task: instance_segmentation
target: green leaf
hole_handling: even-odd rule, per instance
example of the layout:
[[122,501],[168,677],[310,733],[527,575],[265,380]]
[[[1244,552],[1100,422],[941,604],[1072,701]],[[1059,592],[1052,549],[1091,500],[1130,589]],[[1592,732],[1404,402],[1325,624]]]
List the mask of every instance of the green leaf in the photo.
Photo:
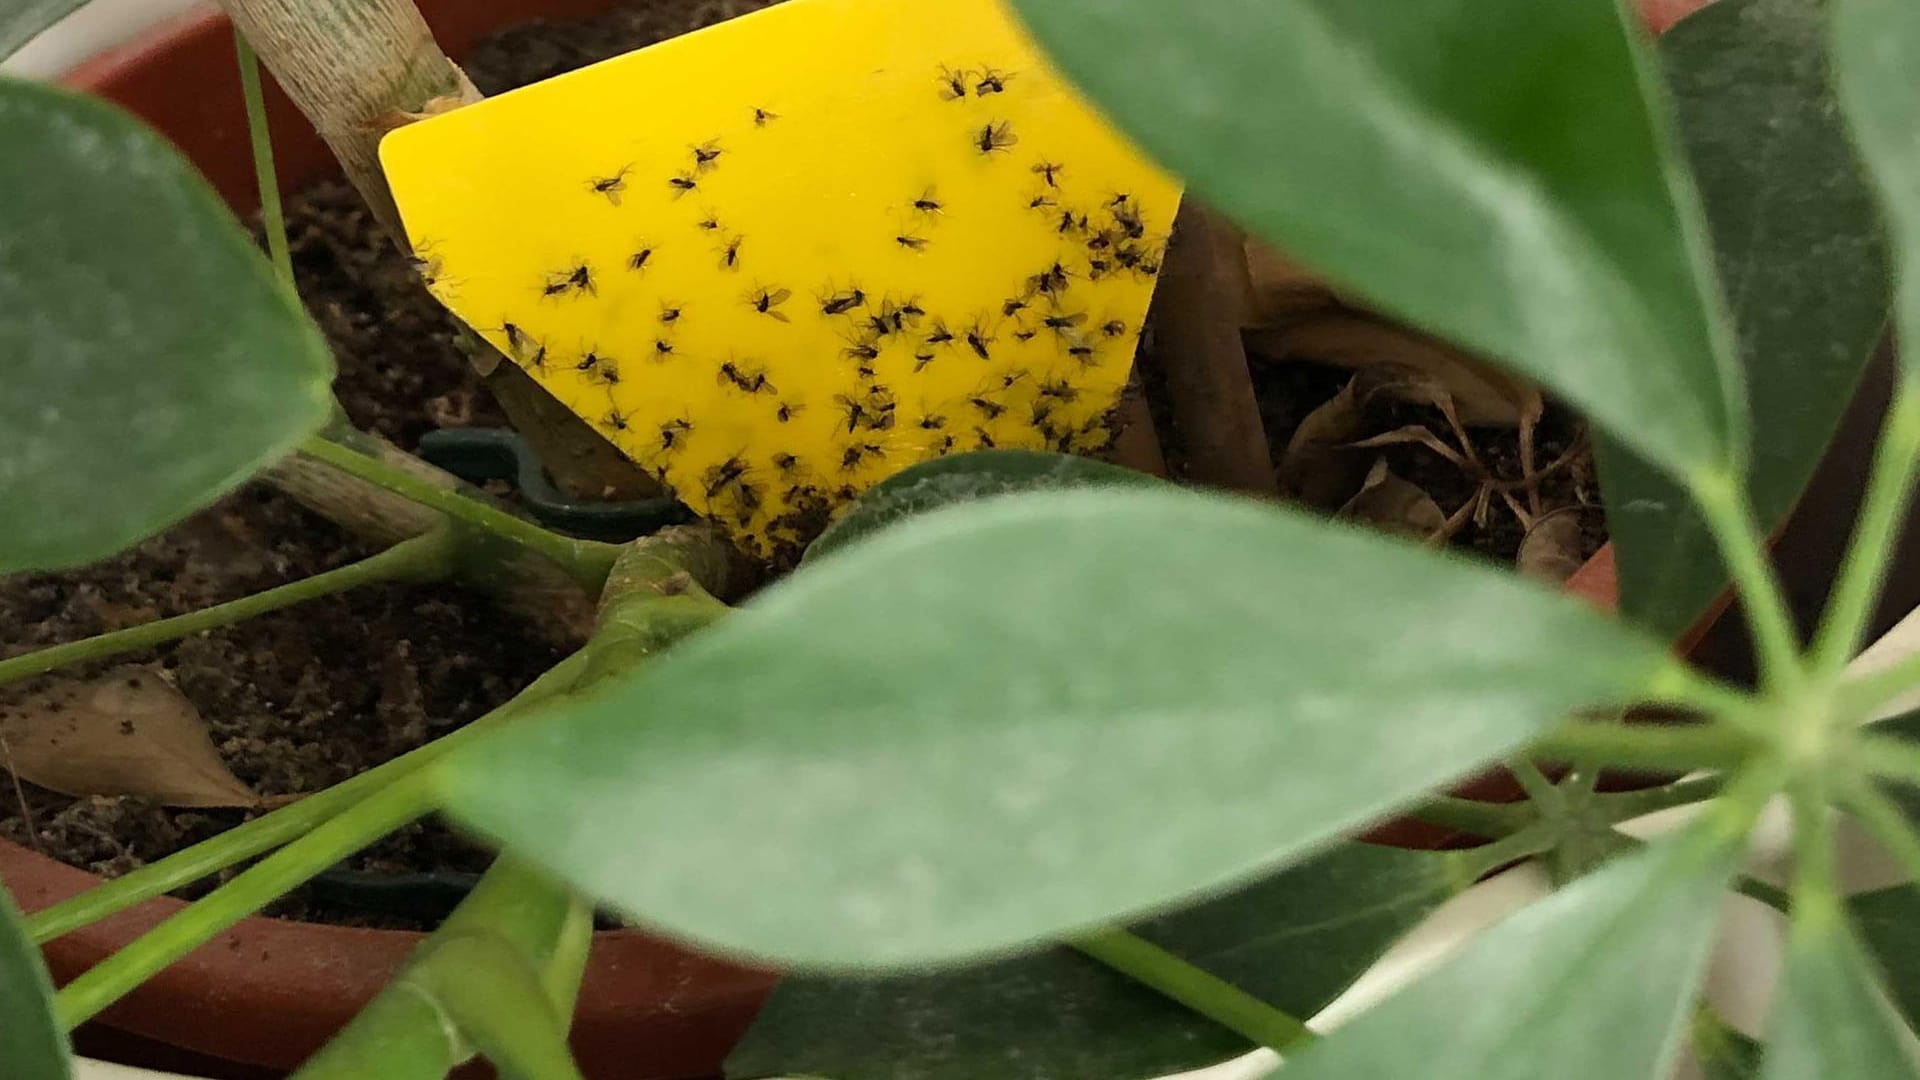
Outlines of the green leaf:
[[1705,229],[1691,184],[1672,147],[1643,38],[1618,0],[1488,0],[1418,3],[1399,0],[1214,0],[1198,5],[1151,0],[1017,0],[1018,11],[1065,72],[1200,195],[1302,263],[1381,308],[1526,372],[1675,475],[1724,474],[1745,452],[1744,400],[1709,266]]
[[1521,743],[1575,708],[1682,690],[1689,675],[1657,645],[1564,596],[1487,568],[1288,510],[1168,489],[1015,495],[926,514],[796,575],[610,689],[474,743],[440,772],[450,811],[593,896],[644,922],[727,951],[835,969],[903,967],[995,953],[1247,881]]
[[[1716,256],[1739,335],[1755,433],[1747,483],[1756,514],[1769,527],[1784,519],[1811,476],[1885,326],[1890,288],[1879,215],[1829,86],[1824,0],[1720,0],[1675,26],[1659,43],[1683,138],[1712,226]],[[1666,636],[1678,635],[1706,609],[1729,579],[1707,527],[1679,485],[1604,436],[1597,444],[1625,616]]]
[[1782,985],[1769,1029],[1761,1080],[1804,1080],[1810,1078],[1885,1080],[1920,1077],[1920,1062],[1909,1048],[1901,1022],[1880,993],[1871,963],[1850,931],[1836,898],[1797,896]]
[[[1841,98],[1863,157],[1879,189],[1900,259],[1899,309],[1903,330],[1911,335],[1920,324],[1920,140],[1914,136],[1920,129],[1920,7],[1907,0],[1836,0],[1833,17],[1835,62]],[[1902,358],[1910,373],[1920,368],[1920,350],[1902,349]]]
[[85,4],[88,0],[8,0],[6,10],[0,10],[0,60],[4,60],[45,30]]
[[1021,491],[1060,490],[1071,488],[1144,486],[1164,483],[1158,478],[1103,462],[1062,454],[1012,449],[975,451],[929,460],[900,471],[867,491],[808,548],[806,559],[815,559],[900,521],[945,506]]
[[1419,1077],[1423,1080],[1531,1080],[1549,1073],[1557,1080],[1652,1080],[1667,1077],[1713,941],[1714,925],[1741,846],[1739,832],[1694,830],[1618,860],[1487,931],[1426,977],[1303,1051],[1283,1070],[1288,1080]]
[[38,950],[27,935],[8,893],[0,886],[0,1061],[9,1080],[65,1080],[73,1073],[67,1039],[53,1011],[53,989]]
[[160,137],[109,105],[39,85],[0,79],[0,368],[6,375],[0,410],[0,572],[70,566],[103,557],[170,524],[232,488],[316,429],[329,416],[332,363],[324,342],[204,180]]
[[[876,978],[793,976],[783,981],[727,1062],[727,1075],[738,1079],[793,1075],[825,1076],[840,1080],[1048,1080],[1065,1077],[1133,1080],[1202,1067],[1254,1049],[1247,1040],[1076,951],[1063,947],[961,970]],[[1132,927],[1133,932],[1296,1017],[1310,1017],[1326,1006],[1403,934],[1475,876],[1471,853],[1433,853],[1345,843],[1240,891]]]
[[1920,892],[1909,884],[1861,893],[1849,898],[1848,907],[1861,938],[1884,974],[1891,999],[1910,1024],[1920,1023]]

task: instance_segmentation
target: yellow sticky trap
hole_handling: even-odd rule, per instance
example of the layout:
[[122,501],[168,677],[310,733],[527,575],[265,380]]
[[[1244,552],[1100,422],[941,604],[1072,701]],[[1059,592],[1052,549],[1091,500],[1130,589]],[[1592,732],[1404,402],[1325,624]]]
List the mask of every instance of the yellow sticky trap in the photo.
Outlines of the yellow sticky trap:
[[383,140],[382,160],[432,290],[451,309],[694,507],[764,554],[810,538],[839,504],[898,469],[934,455],[986,446],[1097,450],[1128,372],[1178,197],[1177,185],[1140,156],[1047,68],[998,0],[798,0],[403,128]]

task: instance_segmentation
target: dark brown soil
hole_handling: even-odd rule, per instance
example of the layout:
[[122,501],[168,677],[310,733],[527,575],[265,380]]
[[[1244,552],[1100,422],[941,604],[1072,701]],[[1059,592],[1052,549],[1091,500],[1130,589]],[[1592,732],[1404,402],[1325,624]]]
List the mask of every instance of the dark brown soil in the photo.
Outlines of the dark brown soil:
[[[118,662],[156,663],[200,710],[229,769],[264,796],[310,792],[330,786],[463,725],[504,701],[560,659],[545,639],[477,597],[451,586],[377,586],[326,599],[164,647],[62,671],[84,679]],[[457,323],[422,289],[407,262],[384,240],[351,187],[333,180],[315,186],[287,203],[288,229],[300,293],[332,345],[339,368],[336,392],[355,423],[410,449],[435,428],[505,423],[459,351]],[[0,579],[1,657],[215,604],[313,574],[370,554],[334,527],[266,489],[248,489],[115,559],[77,571]],[[24,784],[24,807],[9,784],[0,785],[0,835],[106,877],[118,875],[231,827],[249,816],[241,811],[174,811],[137,798],[72,798]],[[516,27],[479,46],[464,66],[480,88],[493,94],[762,6],[758,0],[657,0],[583,23]],[[434,823],[401,830],[344,864],[353,870],[478,873],[491,856]],[[375,912],[332,889],[305,889],[282,900],[270,912],[287,917],[415,928],[438,921],[436,913]],[[0,704],[36,687],[0,689]]]

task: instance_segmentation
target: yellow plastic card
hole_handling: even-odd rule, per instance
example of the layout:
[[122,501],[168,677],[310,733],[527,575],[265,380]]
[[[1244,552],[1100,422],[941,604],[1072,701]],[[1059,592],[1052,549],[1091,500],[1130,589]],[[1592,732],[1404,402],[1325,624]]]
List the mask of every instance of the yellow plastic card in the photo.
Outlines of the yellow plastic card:
[[879,479],[928,456],[986,446],[1097,450],[1129,370],[1179,192],[1050,71],[998,0],[794,0],[779,6],[396,130],[382,144],[383,163],[432,289],[445,304],[696,509],[763,554],[810,538],[836,507]]

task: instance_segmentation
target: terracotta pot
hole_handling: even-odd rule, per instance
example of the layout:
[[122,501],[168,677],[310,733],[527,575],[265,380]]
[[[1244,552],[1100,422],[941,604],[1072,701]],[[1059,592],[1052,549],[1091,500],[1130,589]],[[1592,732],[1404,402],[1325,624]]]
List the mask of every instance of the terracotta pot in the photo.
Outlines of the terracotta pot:
[[[424,935],[249,918],[143,986],[100,1017],[114,1033],[87,1032],[81,1044],[137,1055],[141,1062],[239,1078],[269,1075],[298,1065],[349,1019],[396,973]],[[597,1080],[641,1080],[712,1076],[771,990],[775,976],[705,958],[635,930],[597,934],[572,1035],[586,1073]],[[217,12],[195,12],[84,64],[66,77],[69,84],[114,101],[144,118],[174,141],[238,210],[250,212],[258,203],[229,25]],[[618,0],[423,0],[421,6],[442,45],[456,58],[499,27],[535,18],[576,19],[615,6]],[[44,952],[56,979],[64,983],[179,909],[181,902],[164,897],[49,943]],[[285,96],[269,84],[269,103],[280,183],[290,193],[338,171],[328,151]],[[99,884],[99,879],[12,844],[0,843],[0,877],[24,909],[31,912]]]
[[[424,935],[249,918],[138,988],[81,1033],[82,1046],[136,1048],[142,1062],[235,1080],[275,1075],[302,1062],[366,1003],[398,970]],[[636,931],[597,934],[572,1036],[586,1073],[597,1080],[645,1080],[713,1075],[772,987],[775,976],[708,959]],[[191,14],[74,70],[67,82],[126,106],[173,139],[235,208],[249,211],[258,203],[228,24],[216,13]],[[536,16],[557,19],[583,16],[614,6],[619,0],[420,0],[440,42],[457,58],[491,30]],[[163,897],[49,943],[44,952],[56,979],[64,983],[179,909],[182,902]],[[25,911],[34,911],[99,884],[99,878],[0,840],[0,877]],[[329,153],[277,87],[267,87],[281,185],[290,193],[336,171]],[[1568,590],[1607,610],[1617,603],[1617,578],[1610,544],[1568,581]],[[1868,442],[1856,436],[1829,454],[1830,487],[1843,491],[1863,474]],[[1451,837],[1444,831],[1407,821],[1373,834],[1381,842],[1433,847]],[[1461,794],[1494,799],[1518,797],[1509,778],[1495,775],[1465,786]],[[1690,648],[1713,620],[1708,618],[1682,644]],[[1880,395],[1865,408],[1884,402],[1885,382],[1862,393]],[[1832,580],[1823,564],[1812,568],[1817,583]]]

